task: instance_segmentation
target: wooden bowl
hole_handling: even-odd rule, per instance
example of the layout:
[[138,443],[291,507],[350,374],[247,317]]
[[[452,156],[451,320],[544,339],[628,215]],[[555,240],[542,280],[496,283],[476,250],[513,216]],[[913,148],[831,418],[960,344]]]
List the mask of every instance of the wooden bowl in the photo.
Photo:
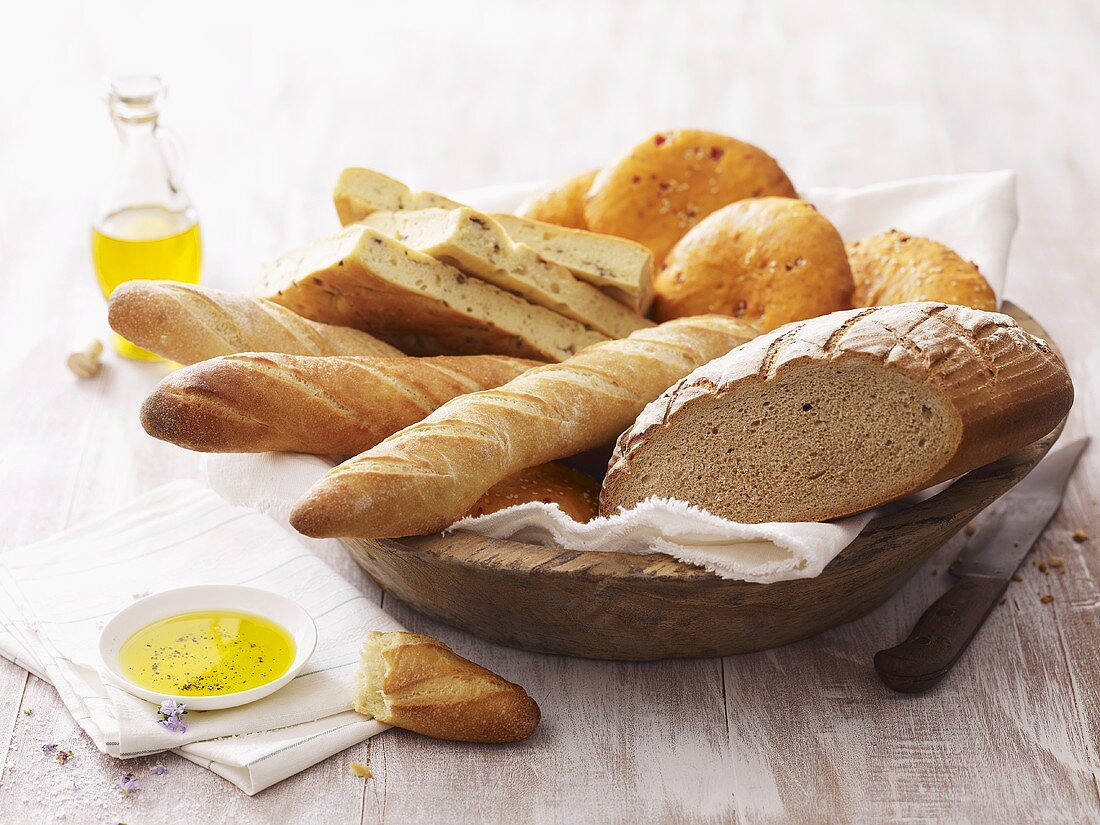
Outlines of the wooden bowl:
[[[1062,424],[1043,439],[965,476],[934,497],[905,510],[877,518],[815,578],[762,584],[726,580],[663,554],[639,555],[603,552],[580,552],[465,534],[374,541],[344,540],[355,561],[383,588],[428,616],[492,641],[529,650],[590,658],[633,660],[718,656],[757,651],[794,642],[865,615],[888,599],[929,556],[977,514],[1021,480],[1048,451],[1062,430]],[[1008,302],[1002,309],[1032,333],[1050,339],[1035,320]]]

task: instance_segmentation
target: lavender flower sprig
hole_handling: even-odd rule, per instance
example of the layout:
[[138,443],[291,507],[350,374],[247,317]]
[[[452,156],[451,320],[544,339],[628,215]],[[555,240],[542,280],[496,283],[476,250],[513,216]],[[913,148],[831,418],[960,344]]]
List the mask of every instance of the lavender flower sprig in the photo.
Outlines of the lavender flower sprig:
[[131,773],[127,773],[118,779],[118,783],[126,797],[141,790],[141,785],[138,779]]
[[181,734],[186,732],[187,726],[182,717],[188,712],[186,704],[177,702],[173,700],[164,700],[159,710],[160,719],[157,723],[171,732]]

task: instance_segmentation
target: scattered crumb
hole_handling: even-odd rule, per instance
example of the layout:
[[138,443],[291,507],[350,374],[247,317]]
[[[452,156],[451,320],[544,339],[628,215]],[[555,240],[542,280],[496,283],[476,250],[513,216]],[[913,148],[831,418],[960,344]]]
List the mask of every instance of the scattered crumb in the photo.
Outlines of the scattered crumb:
[[34,715],[34,711],[33,708],[26,708],[22,711],[24,715],[29,717]]
[[1005,605],[1007,601],[1007,598],[1003,598],[999,600],[999,605]]
[[1022,576],[1017,573],[1012,575],[1012,581],[1017,582],[1022,582],[1023,580]]
[[1047,573],[1048,569],[1047,565],[1044,561],[1037,562],[1037,566],[1040,572]]
[[1051,604],[1054,600],[1053,595],[1048,594],[1041,597],[1040,601],[1045,604]]
[[349,764],[350,771],[353,775],[367,779],[372,778],[372,772],[369,764],[354,761]]
[[1041,552],[1042,548],[1038,545],[1034,545],[1030,550],[1029,552],[1032,553],[1037,553]]
[[1077,529],[1073,532],[1072,537],[1073,541],[1080,543],[1087,541],[1088,537],[1087,533],[1082,529]]
[[971,536],[975,533],[976,529],[973,523],[967,523],[964,528],[965,535]]
[[937,570],[939,569],[934,569],[931,571],[931,575],[933,576],[937,576],[939,571]]
[[1064,566],[1065,562],[1063,558],[1059,556],[1052,556],[1047,559],[1047,563],[1050,567],[1055,568],[1060,568]]

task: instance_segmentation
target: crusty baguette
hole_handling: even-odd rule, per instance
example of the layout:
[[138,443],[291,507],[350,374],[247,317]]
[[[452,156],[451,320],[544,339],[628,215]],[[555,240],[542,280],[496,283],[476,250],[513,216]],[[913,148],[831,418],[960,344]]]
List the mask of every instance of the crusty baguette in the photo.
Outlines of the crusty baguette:
[[620,436],[601,493],[601,513],[609,514],[653,496],[678,498],[740,522],[828,520],[864,510],[991,462],[1047,434],[1066,416],[1074,393],[1064,364],[1045,342],[1025,332],[1009,316],[938,303],[913,303],[839,312],[779,328],[694,371],[647,407],[634,425]]
[[108,316],[111,327],[126,339],[172,361],[189,364],[218,356],[248,351],[258,351],[321,356],[333,355],[402,356],[402,352],[362,331],[308,320],[278,304],[249,296],[169,281],[133,281],[118,286],[110,297]]
[[466,274],[479,278],[574,320],[611,338],[625,337],[635,330],[654,324],[595,287],[576,278],[569,270],[545,260],[527,245],[514,243],[499,223],[487,215],[467,207],[452,210],[432,209],[372,213],[363,223],[418,251],[457,268]]
[[[640,313],[646,313],[652,296],[653,256],[644,245],[622,238],[598,234],[504,214],[492,214],[514,241],[528,245],[546,260],[569,270],[577,277],[605,290],[608,294]],[[338,215],[343,226],[363,221],[372,213],[382,211],[418,210],[431,208],[454,209],[463,205],[443,196],[429,192],[414,192],[402,183],[375,171],[350,167],[341,173],[333,195]]]
[[443,643],[429,636],[399,631],[386,633],[371,631],[362,651],[353,700],[354,709],[381,722],[439,739],[483,743],[504,743],[518,741],[531,735],[540,723],[539,706],[521,687],[460,656]]
[[413,355],[498,354],[560,362],[580,349],[605,337],[568,318],[466,274],[364,225],[354,225],[333,236],[285,254],[267,269],[260,294],[312,320],[361,328]]
[[489,487],[521,469],[569,456],[611,441],[634,420],[641,408],[678,378],[754,336],[757,330],[735,319],[715,315],[681,319],[633,333],[630,337],[594,345],[565,362],[532,369],[498,389],[469,394],[449,402],[418,424],[412,425],[359,456],[329,471],[296,506],[291,519],[295,528],[309,536],[395,537],[431,533],[445,528],[464,515]]
[[343,456],[356,455],[406,426],[416,422],[447,401],[462,394],[499,386],[541,362],[499,356],[459,356],[431,358],[308,357],[265,353],[250,353],[214,358],[180,370],[166,377],[146,400],[141,409],[141,423],[150,435],[189,449],[208,452],[243,452],[284,451]]

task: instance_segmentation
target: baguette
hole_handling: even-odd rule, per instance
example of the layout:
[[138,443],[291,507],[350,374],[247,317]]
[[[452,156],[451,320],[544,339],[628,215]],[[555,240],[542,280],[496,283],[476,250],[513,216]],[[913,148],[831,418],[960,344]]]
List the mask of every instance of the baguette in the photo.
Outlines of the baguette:
[[141,422],[149,435],[189,449],[207,452],[243,452],[284,451],[344,456],[358,454],[408,425],[418,421],[450,399],[465,393],[499,386],[541,362],[498,356],[419,358],[307,357],[266,353],[249,353],[215,358],[175,372],[162,381],[141,407]]
[[717,315],[681,319],[633,333],[630,337],[594,345],[565,362],[532,369],[498,389],[469,394],[449,402],[422,421],[399,432],[372,449],[330,471],[300,501],[290,517],[294,527],[308,536],[396,537],[441,531],[465,514],[489,487],[524,468],[569,456],[611,441],[632,422],[644,405],[680,377],[754,336],[757,330],[737,320]]
[[466,207],[452,210],[434,209],[376,212],[367,217],[363,223],[408,246],[471,275],[572,319],[611,338],[621,338],[640,328],[654,326],[651,322],[593,286],[575,278],[569,270],[545,260],[526,244],[514,244],[501,225],[487,215]]
[[524,739],[533,733],[540,721],[540,708],[523,688],[460,656],[440,641],[422,634],[371,631],[363,648],[353,699],[354,709],[381,722],[439,739],[483,743],[506,743]]
[[286,254],[269,267],[260,294],[310,319],[361,328],[413,355],[501,354],[547,361],[562,361],[583,347],[606,338],[572,320],[463,273],[363,225],[354,225],[331,237]]
[[938,303],[913,303],[839,312],[783,327],[697,369],[650,404],[618,441],[601,493],[601,512],[607,515],[653,496],[678,498],[736,522],[820,521],[849,515],[961,474],[995,460],[1047,434],[1067,415],[1074,392],[1064,364],[1045,342],[1025,332],[1009,316]]
[[259,351],[318,356],[357,355],[384,357],[404,355],[400,350],[358,330],[308,320],[273,302],[214,289],[167,281],[132,281],[118,286],[111,295],[108,311],[109,325],[126,339],[169,360],[189,364],[219,356],[248,351]]
[[[640,313],[647,312],[652,292],[653,256],[644,245],[621,238],[602,235],[505,214],[493,214],[514,242],[525,244],[549,262],[570,270],[576,277],[604,290],[611,296]],[[384,211],[419,210],[432,208],[455,209],[463,205],[443,196],[429,192],[414,192],[402,183],[372,170],[351,167],[341,173],[333,196],[340,222],[345,226],[362,221],[375,212]]]

